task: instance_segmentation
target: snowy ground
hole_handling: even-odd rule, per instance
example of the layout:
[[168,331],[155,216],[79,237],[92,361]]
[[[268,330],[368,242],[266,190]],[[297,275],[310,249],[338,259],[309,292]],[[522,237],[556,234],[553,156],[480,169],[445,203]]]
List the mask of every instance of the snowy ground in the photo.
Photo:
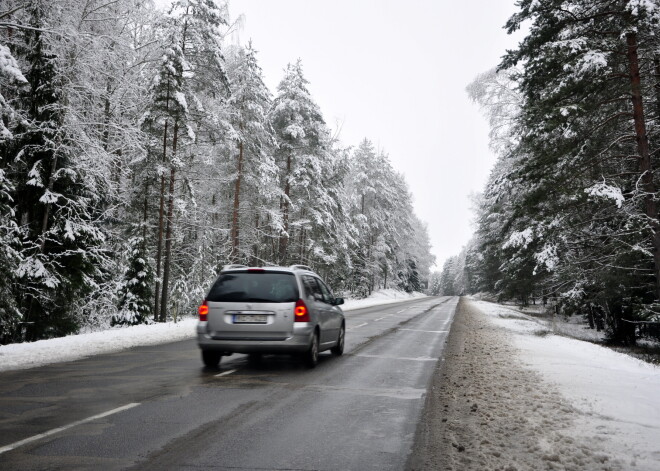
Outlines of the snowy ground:
[[482,301],[471,302],[495,324],[503,328],[511,334],[512,343],[518,350],[518,357],[524,365],[541,375],[544,380],[556,387],[563,398],[574,410],[568,436],[585,438],[607,452],[612,457],[610,462],[619,461],[621,469],[642,470],[660,470],[660,368],[631,357],[591,343],[553,334],[548,325],[541,325],[534,319],[502,306]]
[[[70,361],[98,354],[120,351],[132,347],[172,342],[195,337],[196,317],[186,318],[176,323],[171,322],[167,323],[117,328],[107,330],[27,343],[0,346],[0,371],[35,367],[57,362]],[[411,294],[391,289],[374,292],[369,298],[357,300],[347,299],[342,308],[347,311],[426,296],[420,293]]]

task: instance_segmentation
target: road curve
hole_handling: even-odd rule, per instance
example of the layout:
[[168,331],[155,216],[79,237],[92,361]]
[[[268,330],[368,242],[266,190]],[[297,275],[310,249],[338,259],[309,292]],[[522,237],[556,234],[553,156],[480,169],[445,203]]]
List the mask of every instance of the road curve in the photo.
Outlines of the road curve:
[[399,470],[405,467],[432,373],[442,351],[459,298],[424,298],[417,300],[347,312],[346,350],[343,357],[322,353],[318,367],[309,371],[298,360],[285,356],[265,356],[259,364],[250,364],[244,354],[223,358],[219,372],[204,369],[194,340],[139,348],[46,367],[0,373],[0,469],[124,469]]

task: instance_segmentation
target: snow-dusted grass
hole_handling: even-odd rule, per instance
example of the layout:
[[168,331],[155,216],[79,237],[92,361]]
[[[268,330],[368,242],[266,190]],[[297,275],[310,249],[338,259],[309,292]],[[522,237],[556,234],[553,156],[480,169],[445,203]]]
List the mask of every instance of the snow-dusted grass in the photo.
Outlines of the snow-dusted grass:
[[[194,338],[197,318],[185,318],[176,323],[171,322],[127,327],[119,327],[106,330],[34,342],[0,346],[0,371],[37,367],[48,364],[75,360],[94,355],[119,351],[133,347],[165,343]],[[404,292],[389,289],[375,292],[369,298],[357,300],[348,299],[342,307],[344,311],[391,303],[426,296],[420,293],[409,294]]]
[[527,319],[536,321],[539,325],[555,334],[598,343],[604,341],[606,334],[604,330],[598,331],[589,327],[581,316],[574,316],[552,315],[552,306],[548,307],[541,304],[531,305],[523,307],[516,304],[510,304],[504,303],[503,307],[524,315]]
[[508,330],[511,334],[521,360],[528,366],[541,374],[543,378],[555,384],[563,395],[578,412],[575,426],[575,433],[593,440],[614,455],[631,469],[648,470],[660,470],[660,368],[607,348],[584,341],[553,334],[547,327],[538,323],[536,319],[499,305],[482,301],[472,301],[478,308],[490,317],[494,323]]

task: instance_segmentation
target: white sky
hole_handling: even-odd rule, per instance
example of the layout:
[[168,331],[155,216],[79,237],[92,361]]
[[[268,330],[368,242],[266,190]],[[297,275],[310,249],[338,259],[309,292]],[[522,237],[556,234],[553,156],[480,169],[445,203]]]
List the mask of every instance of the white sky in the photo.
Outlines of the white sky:
[[404,174],[413,194],[416,214],[427,223],[439,270],[447,257],[457,254],[473,233],[469,195],[482,189],[495,158],[488,148],[488,127],[477,107],[469,101],[465,89],[476,75],[495,66],[507,48],[514,48],[523,35],[508,36],[502,26],[516,10],[513,0],[473,0],[466,2],[451,0],[257,0],[228,0],[232,19],[244,14],[239,40],[244,44],[251,38],[268,86],[274,94],[286,64],[301,58],[311,93],[319,105],[329,126],[334,129],[341,125],[340,140],[347,145],[357,145],[365,136],[388,154],[394,167]]

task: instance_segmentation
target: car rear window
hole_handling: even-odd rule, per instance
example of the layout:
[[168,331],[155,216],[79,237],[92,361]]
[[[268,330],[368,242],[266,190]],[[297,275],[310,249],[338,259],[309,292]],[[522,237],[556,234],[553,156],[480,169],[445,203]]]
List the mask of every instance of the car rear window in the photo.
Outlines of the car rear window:
[[295,277],[292,273],[276,272],[232,272],[221,274],[212,287],[207,297],[207,301],[216,302],[249,302],[280,303],[295,302],[299,298],[297,285]]

